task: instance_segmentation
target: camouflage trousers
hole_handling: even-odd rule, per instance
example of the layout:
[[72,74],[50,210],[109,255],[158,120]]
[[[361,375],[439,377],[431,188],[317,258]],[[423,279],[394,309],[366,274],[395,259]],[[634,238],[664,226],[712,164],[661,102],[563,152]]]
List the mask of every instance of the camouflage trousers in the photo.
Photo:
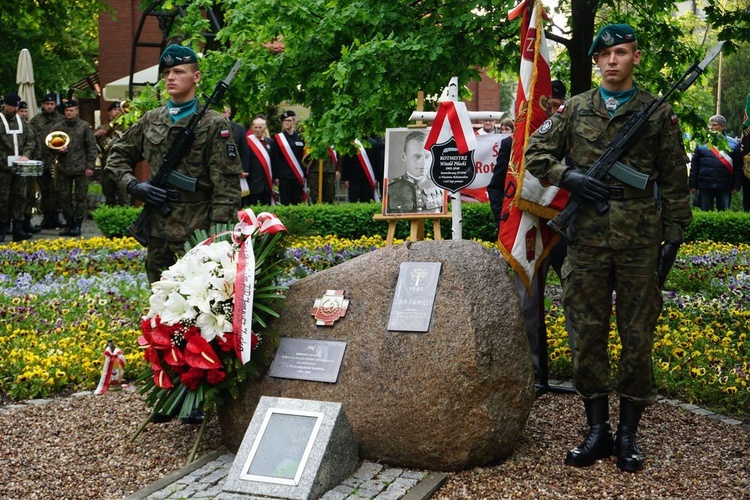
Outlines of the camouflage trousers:
[[52,176],[51,171],[46,167],[42,176],[36,178],[39,186],[41,201],[41,210],[43,213],[52,212],[58,212],[60,208],[56,188],[55,190],[56,183]]
[[157,238],[149,235],[147,251],[146,268],[149,284],[160,280],[162,272],[174,264],[184,253],[184,242],[176,241],[171,241],[161,238]]
[[[655,329],[662,305],[662,296],[657,281],[658,246],[624,250],[617,250],[571,245],[568,249],[568,257],[563,268],[563,305],[566,316],[575,332],[576,346],[574,361],[574,386],[582,399],[595,399],[613,392],[637,404],[644,405],[653,404],[656,396],[656,386],[653,372],[652,353]],[[615,381],[611,380],[608,347],[610,333],[610,321],[613,311],[613,291],[617,331],[622,345]]]
[[83,219],[87,214],[89,178],[83,173],[76,175],[69,175],[58,172],[57,179],[57,194],[64,218],[69,223],[76,219]]
[[9,220],[22,220],[24,215],[26,192],[26,178],[14,175],[8,170],[0,170],[0,223],[4,223]]

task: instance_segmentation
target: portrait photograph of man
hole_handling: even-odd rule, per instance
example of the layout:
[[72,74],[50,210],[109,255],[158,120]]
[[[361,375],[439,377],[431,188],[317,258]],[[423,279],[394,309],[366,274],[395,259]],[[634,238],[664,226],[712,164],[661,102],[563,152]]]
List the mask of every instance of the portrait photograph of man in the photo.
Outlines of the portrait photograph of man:
[[386,154],[384,178],[385,194],[383,200],[383,215],[446,213],[447,205],[447,197],[444,190],[435,185],[430,176],[432,157],[430,151],[423,148],[429,133],[429,128],[419,129],[398,128],[386,130]]

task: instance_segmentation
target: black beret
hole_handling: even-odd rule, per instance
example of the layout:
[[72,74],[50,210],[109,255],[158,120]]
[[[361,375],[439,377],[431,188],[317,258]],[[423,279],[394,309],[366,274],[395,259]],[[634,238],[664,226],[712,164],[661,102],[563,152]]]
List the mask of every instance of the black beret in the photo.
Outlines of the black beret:
[[20,97],[15,93],[14,92],[10,92],[6,94],[5,95],[3,99],[3,103],[12,106],[17,107],[21,101]]
[[282,121],[290,117],[295,117],[296,115],[296,113],[292,110],[287,110],[282,113],[280,117]]
[[113,102],[112,105],[111,103],[107,109],[109,111],[116,109],[121,109],[121,107],[120,102]]
[[19,101],[18,107],[20,108],[18,109],[28,109],[28,106],[26,102],[24,101]]
[[558,80],[553,80],[551,83],[551,98],[564,99],[566,98],[566,87],[562,81]]
[[43,98],[42,97],[42,102],[56,102],[56,95],[53,93],[49,93],[45,94]]
[[159,63],[159,72],[161,73],[164,69],[186,64],[194,64],[198,62],[197,54],[189,47],[176,44],[172,44],[165,49],[160,58]]
[[610,24],[602,27],[597,34],[589,50],[589,56],[606,47],[610,47],[622,44],[636,41],[636,34],[632,27],[628,24]]
[[78,106],[78,102],[75,100],[69,100],[64,103],[63,107],[67,109],[68,108],[72,107],[76,107]]

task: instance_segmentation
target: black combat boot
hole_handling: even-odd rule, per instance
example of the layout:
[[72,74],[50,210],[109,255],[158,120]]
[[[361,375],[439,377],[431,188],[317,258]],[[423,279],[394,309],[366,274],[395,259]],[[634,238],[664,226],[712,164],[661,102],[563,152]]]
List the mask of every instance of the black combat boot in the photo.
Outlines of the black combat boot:
[[53,212],[50,212],[50,221],[51,229],[63,228],[67,225],[61,220],[59,215],[60,214],[55,211],[51,211]]
[[77,218],[73,220],[73,224],[69,232],[69,236],[71,236],[76,237],[81,235],[81,231],[82,219]]
[[39,231],[46,229],[51,229],[49,226],[50,221],[49,218],[49,212],[44,212],[42,220],[35,228],[41,230]]
[[643,456],[637,445],[636,438],[636,434],[642,412],[644,407],[636,404],[626,399],[620,398],[620,419],[617,429],[615,447],[615,454],[617,457],[617,466],[620,470],[628,472],[635,472],[643,469]]
[[4,234],[12,234],[13,230],[12,229],[12,224],[10,219],[7,219],[5,223],[5,230]]
[[0,242],[4,242],[5,241],[6,229],[6,224],[1,222],[0,223]]
[[23,230],[28,233],[33,234],[40,233],[41,229],[31,225],[31,219],[30,217],[26,217],[23,222]]
[[31,238],[32,234],[24,231],[23,224],[23,220],[14,220],[12,223],[12,231],[13,241],[23,241]]
[[65,223],[63,227],[63,230],[59,232],[59,236],[71,236],[71,231],[73,227],[74,221],[72,220]]
[[577,447],[568,452],[564,464],[578,467],[585,467],[593,465],[596,460],[609,457],[613,454],[614,445],[609,420],[609,412],[608,399],[606,396],[592,400],[584,400],[585,408],[589,430],[583,442]]

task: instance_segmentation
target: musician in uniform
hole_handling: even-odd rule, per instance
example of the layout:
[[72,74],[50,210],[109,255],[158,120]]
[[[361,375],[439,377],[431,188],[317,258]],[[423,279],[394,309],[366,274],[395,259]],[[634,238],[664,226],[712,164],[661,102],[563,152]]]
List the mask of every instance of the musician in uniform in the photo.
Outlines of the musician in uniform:
[[[212,223],[225,223],[234,219],[240,208],[240,177],[242,170],[229,122],[215,111],[208,109],[195,130],[195,136],[190,151],[177,162],[176,172],[196,179],[196,191],[190,192],[170,185],[169,190],[152,185],[150,180],[140,181],[133,175],[136,164],[144,159],[151,165],[152,177],[162,167],[164,158],[180,133],[201,105],[196,98],[196,87],[202,77],[195,52],[188,47],[174,44],[167,47],[160,57],[159,66],[169,97],[167,104],[147,112],[112,146],[105,168],[105,175],[109,175],[131,195],[154,206],[148,217],[147,271],[149,282],[159,281],[162,271],[172,266],[184,252],[184,244],[196,229],[208,230]],[[166,215],[157,207],[165,205],[171,210]]]
[[79,117],[79,109],[77,100],[71,99],[64,102],[65,119],[53,126],[53,130],[65,132],[70,138],[69,144],[62,149],[55,152],[58,156],[57,189],[57,194],[62,207],[66,224],[59,236],[80,236],[82,222],[87,213],[88,190],[89,180],[93,174],[97,155],[97,146],[93,131],[90,125]]
[[12,220],[12,233],[13,241],[21,241],[31,238],[31,234],[23,230],[23,222],[26,193],[26,185],[25,178],[14,174],[13,167],[14,161],[25,161],[33,157],[36,145],[33,133],[28,125],[18,114],[18,106],[21,101],[19,95],[9,91],[3,98],[2,111],[0,115],[0,242],[5,239],[8,220]]
[[423,148],[426,141],[426,134],[422,131],[413,131],[406,136],[402,158],[406,166],[406,173],[389,181],[387,187],[387,214],[408,213],[442,213],[444,196],[443,191],[435,185],[427,175],[430,164],[431,153]]
[[[588,168],[596,161],[634,113],[641,111],[655,98],[635,85],[632,71],[642,58],[634,30],[627,23],[601,27],[589,51],[602,73],[602,86],[571,98],[531,136],[525,155],[526,169],[541,180],[564,188],[585,200],[568,232],[571,242],[563,269],[563,307],[574,331],[576,343],[573,380],[576,391],[583,401],[589,430],[583,442],[566,454],[565,463],[577,467],[590,466],[599,459],[616,455],[619,470],[634,472],[643,468],[643,456],[636,442],[636,433],[643,409],[655,402],[657,390],[653,372],[652,351],[656,324],[662,305],[661,288],[682,241],[684,230],[691,220],[686,166],[687,160],[676,115],[666,102],[656,109],[635,142],[620,160],[634,170],[649,176],[645,190],[628,186],[614,179],[606,183],[587,174]],[[614,293],[616,297],[615,311],[622,348],[615,378],[611,379],[608,345]],[[615,440],[611,434],[608,397],[611,392],[620,398],[620,414]],[[608,201],[609,210],[599,213],[596,201]],[[562,163],[566,153],[571,161]]]
[[43,218],[38,229],[58,229],[64,225],[59,216],[60,207],[56,191],[54,187],[53,168],[55,156],[53,151],[44,146],[44,142],[49,133],[53,131],[53,126],[65,118],[56,108],[55,93],[48,93],[42,99],[42,112],[34,116],[29,123],[34,130],[37,139],[38,159],[44,162],[44,170],[42,175],[37,178],[41,197],[40,201]]
[[118,188],[115,182],[108,176],[103,175],[103,169],[106,164],[107,157],[112,146],[124,134],[125,126],[118,118],[123,115],[123,110],[120,102],[114,102],[109,105],[107,111],[109,119],[107,125],[101,125],[94,132],[97,142],[99,154],[99,167],[98,171],[102,188],[102,193],[105,198],[105,203],[110,206],[123,206],[129,204],[129,198],[123,190]]
[[[30,234],[35,234],[41,231],[40,228],[31,225],[31,219],[36,203],[37,182],[35,176],[29,176],[25,178],[26,190],[26,203],[24,213],[23,226],[23,231]],[[37,137],[33,129],[30,125],[28,117],[28,103],[20,100],[18,108],[18,115],[24,120],[24,127],[28,129],[29,133],[34,134],[34,141],[37,147],[34,152],[33,159],[37,159],[39,154],[39,148],[41,140]]]

